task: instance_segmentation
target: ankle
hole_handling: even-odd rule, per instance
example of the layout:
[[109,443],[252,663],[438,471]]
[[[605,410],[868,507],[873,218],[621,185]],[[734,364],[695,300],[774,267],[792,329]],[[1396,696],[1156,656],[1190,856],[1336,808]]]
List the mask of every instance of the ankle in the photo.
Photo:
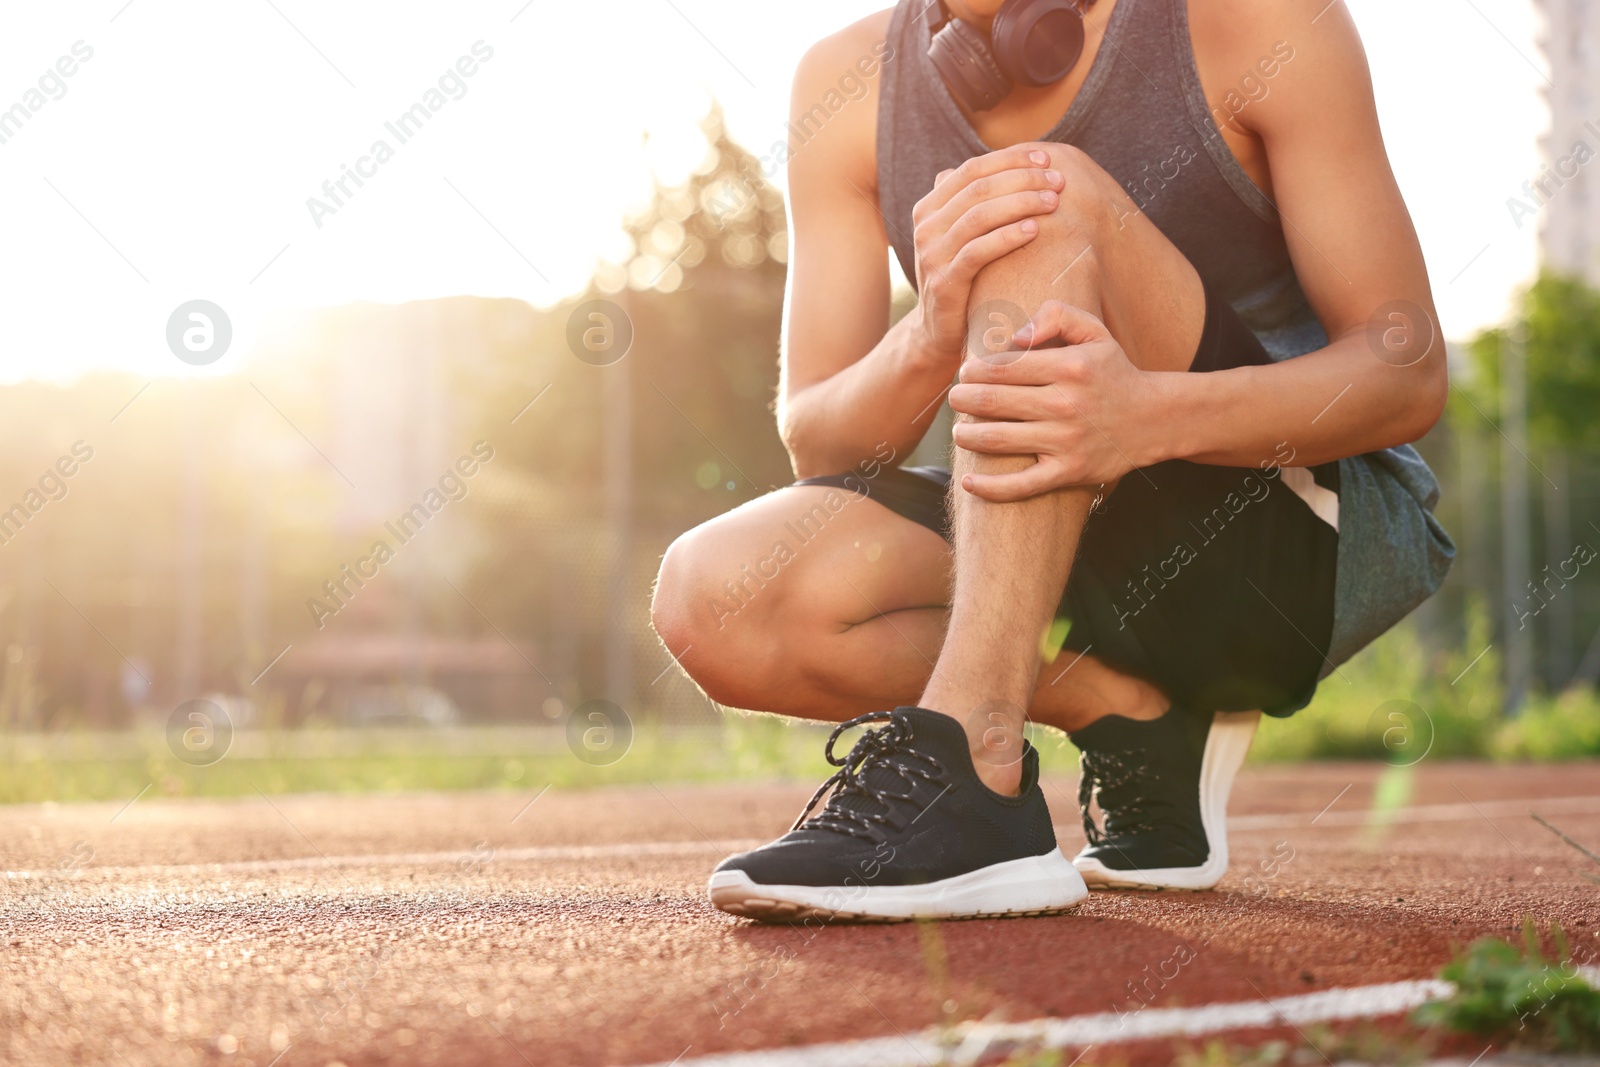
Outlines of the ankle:
[[981,783],[993,792],[1003,796],[1014,797],[1021,793],[1022,767],[1021,761],[1005,766],[996,766],[982,762],[975,752],[974,768]]
[[1019,792],[1025,748],[1024,731],[1027,720],[1025,701],[1026,687],[1018,686],[1022,699],[973,699],[962,697],[952,690],[930,683],[920,702],[921,707],[942,713],[960,723],[966,735],[973,767],[979,778],[989,789],[1013,797]]

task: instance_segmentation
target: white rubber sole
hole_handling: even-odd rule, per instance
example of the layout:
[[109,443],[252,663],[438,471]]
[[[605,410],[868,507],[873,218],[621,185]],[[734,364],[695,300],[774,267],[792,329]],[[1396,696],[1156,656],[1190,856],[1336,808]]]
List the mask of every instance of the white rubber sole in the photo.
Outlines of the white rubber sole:
[[894,886],[806,886],[757,884],[742,870],[714,872],[708,888],[712,904],[725,912],[767,922],[796,922],[811,918],[863,922],[895,922],[923,918],[955,919],[1050,915],[1073,909],[1087,897],[1088,889],[1082,876],[1057,848],[1048,853],[1000,863],[961,875],[922,885]]
[[1260,719],[1260,711],[1216,713],[1208,735],[1200,776],[1201,816],[1210,851],[1206,863],[1197,867],[1119,870],[1107,867],[1097,859],[1080,854],[1072,862],[1090,887],[1100,889],[1205,890],[1213,888],[1227,872],[1229,864],[1226,818],[1228,800],[1232,784],[1249,750]]

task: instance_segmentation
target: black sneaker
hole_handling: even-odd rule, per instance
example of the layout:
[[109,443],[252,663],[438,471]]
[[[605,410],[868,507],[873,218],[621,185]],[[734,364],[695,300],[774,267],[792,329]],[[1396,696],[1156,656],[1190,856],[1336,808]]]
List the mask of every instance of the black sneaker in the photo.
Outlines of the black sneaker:
[[[814,917],[863,921],[1038,915],[1067,911],[1088,896],[1083,879],[1058,849],[1045,799],[1038,785],[1038,754],[1025,743],[1020,796],[1003,796],[987,788],[976,776],[964,728],[953,718],[914,706],[852,718],[832,731],[825,754],[839,769],[814,795],[790,832],[766,846],[727,858],[714,871],[709,888],[712,904],[729,913],[767,921],[791,922]],[[863,735],[843,760],[834,756],[834,743],[847,728],[870,723],[885,724]],[[830,787],[834,791],[822,811],[811,814]]]
[[[1229,867],[1225,813],[1232,783],[1250,747],[1260,712],[1218,712],[1211,716],[1188,714],[1173,708],[1156,721],[1138,721],[1111,714],[1069,735],[1082,752],[1079,804],[1088,843],[1072,862],[1093,888],[1210,889],[1218,883]],[[1098,801],[1105,826],[1096,826],[1090,811],[1091,800]]]

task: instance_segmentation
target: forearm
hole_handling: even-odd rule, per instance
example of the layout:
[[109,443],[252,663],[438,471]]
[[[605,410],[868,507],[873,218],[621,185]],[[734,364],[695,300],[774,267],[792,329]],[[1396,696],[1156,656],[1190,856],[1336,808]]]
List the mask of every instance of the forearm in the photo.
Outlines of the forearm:
[[1447,388],[1442,344],[1412,366],[1398,367],[1375,357],[1363,331],[1353,331],[1321,350],[1268,366],[1254,366],[1207,373],[1170,373],[1154,375],[1155,424],[1164,434],[1157,458],[1241,467],[1281,461],[1280,447],[1287,442],[1296,466],[1312,465],[1414,441],[1428,431],[1442,412]]
[[901,459],[916,447],[937,414],[943,395],[951,384],[960,355],[930,352],[916,323],[916,310],[887,331],[878,344],[865,356],[831,376],[789,394],[779,403],[779,428],[798,478],[844,472],[868,457],[876,456],[885,442]]

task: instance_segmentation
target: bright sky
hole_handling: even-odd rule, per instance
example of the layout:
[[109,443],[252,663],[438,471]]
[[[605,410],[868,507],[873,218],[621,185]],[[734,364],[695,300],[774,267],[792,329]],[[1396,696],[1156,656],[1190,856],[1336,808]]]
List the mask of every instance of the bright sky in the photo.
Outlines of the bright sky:
[[[0,146],[0,193],[8,214],[0,249],[0,380],[72,377],[99,366],[148,375],[194,373],[166,347],[167,319],[178,305],[197,298],[218,303],[233,319],[234,347],[212,371],[226,371],[279,311],[362,299],[393,301],[468,293],[552,303],[582,288],[597,258],[618,255],[619,219],[648,195],[650,171],[678,180],[701,158],[695,121],[713,96],[724,103],[734,136],[760,153],[782,136],[791,71],[807,43],[889,2],[885,0],[604,0],[314,4],[306,0],[97,0],[93,3],[12,5],[0,44],[0,111],[20,101],[81,41],[71,77],[46,80],[45,103]],[[1510,292],[1534,270],[1536,226],[1514,229],[1504,204],[1538,168],[1536,138],[1547,124],[1531,0],[1348,0],[1367,42],[1391,157],[1422,237],[1447,335],[1458,338],[1504,315]],[[395,150],[335,212],[314,220],[305,202],[384,138]],[[405,144],[385,129],[465,58],[448,102]]]

